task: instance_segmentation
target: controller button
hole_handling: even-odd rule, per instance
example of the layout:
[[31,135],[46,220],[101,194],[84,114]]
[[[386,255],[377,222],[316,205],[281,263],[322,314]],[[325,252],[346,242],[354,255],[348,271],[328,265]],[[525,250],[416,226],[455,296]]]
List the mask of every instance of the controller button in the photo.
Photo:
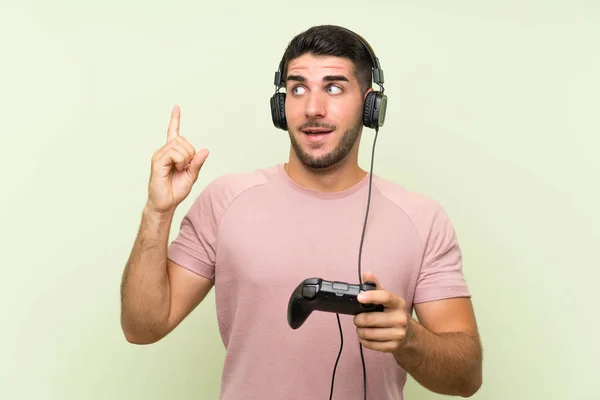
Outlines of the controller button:
[[333,290],[348,291],[349,286],[347,283],[341,282],[333,282],[332,288]]
[[309,285],[318,285],[319,283],[319,278],[308,278],[302,283]]
[[302,289],[302,296],[308,299],[314,299],[316,295],[316,287],[312,286],[304,286]]

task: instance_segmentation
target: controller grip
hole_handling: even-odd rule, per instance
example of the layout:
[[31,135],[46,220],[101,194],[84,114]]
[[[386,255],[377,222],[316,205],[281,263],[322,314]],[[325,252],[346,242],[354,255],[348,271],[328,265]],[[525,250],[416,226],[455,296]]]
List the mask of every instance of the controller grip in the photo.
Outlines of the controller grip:
[[378,311],[383,311],[383,305],[377,304],[361,304],[356,298],[361,291],[376,290],[376,285],[372,282],[366,282],[361,285],[353,285],[343,282],[327,281],[320,278],[310,278],[305,280],[296,287],[289,299],[287,319],[289,326],[293,329],[297,329],[306,321],[313,311],[320,311],[351,315],[356,315],[360,313]]
[[309,317],[313,310],[309,303],[296,294],[291,297],[289,301],[287,319],[288,317],[288,324],[292,329],[296,329],[300,327]]

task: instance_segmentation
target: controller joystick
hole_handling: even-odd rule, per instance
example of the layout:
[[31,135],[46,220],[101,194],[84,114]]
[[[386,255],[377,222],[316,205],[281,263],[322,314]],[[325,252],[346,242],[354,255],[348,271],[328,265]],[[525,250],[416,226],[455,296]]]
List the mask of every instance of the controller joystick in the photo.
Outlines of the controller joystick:
[[379,312],[384,310],[383,305],[377,304],[363,304],[358,301],[357,297],[362,291],[375,290],[377,286],[373,282],[367,281],[362,284],[351,284],[344,282],[334,281],[330,281],[319,278],[308,278],[299,284],[292,293],[289,300],[287,317],[289,326],[293,329],[299,328],[308,318],[313,311],[319,311],[350,315],[355,315],[366,312]]

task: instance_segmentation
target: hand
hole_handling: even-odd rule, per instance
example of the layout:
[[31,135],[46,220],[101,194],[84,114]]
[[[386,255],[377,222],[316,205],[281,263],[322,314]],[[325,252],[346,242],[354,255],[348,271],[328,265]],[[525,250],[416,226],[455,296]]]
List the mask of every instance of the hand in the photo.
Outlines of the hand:
[[388,291],[382,289],[374,274],[366,271],[363,275],[363,282],[368,281],[373,281],[376,285],[377,289],[363,292],[358,296],[358,301],[362,303],[381,304],[385,307],[383,312],[368,312],[359,314],[354,317],[354,321],[359,339],[362,345],[367,348],[383,352],[395,353],[400,350],[406,341],[410,334],[410,330],[409,317],[406,310],[406,303],[403,299]]
[[147,206],[151,211],[160,213],[171,212],[187,197],[198,177],[200,169],[208,156],[208,151],[204,149],[197,152],[193,146],[183,137],[179,135],[180,117],[180,108],[176,105],[172,112],[167,134],[167,143],[155,152],[152,158]]

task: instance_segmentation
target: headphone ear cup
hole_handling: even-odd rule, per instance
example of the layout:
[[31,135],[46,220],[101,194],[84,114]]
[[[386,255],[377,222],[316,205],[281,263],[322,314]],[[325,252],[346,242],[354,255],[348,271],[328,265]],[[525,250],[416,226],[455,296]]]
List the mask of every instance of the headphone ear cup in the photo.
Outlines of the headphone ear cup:
[[270,104],[273,123],[275,127],[283,130],[287,130],[287,123],[285,113],[285,104],[286,94],[277,92],[273,95],[270,100]]
[[364,103],[363,112],[363,124],[365,127],[372,128],[373,126],[373,111],[375,107],[375,98],[378,92],[372,91],[368,93]]
[[387,103],[387,96],[378,91],[372,91],[368,93],[364,103],[363,112],[363,125],[366,127],[375,129],[375,128],[383,126],[385,120],[385,116]]

